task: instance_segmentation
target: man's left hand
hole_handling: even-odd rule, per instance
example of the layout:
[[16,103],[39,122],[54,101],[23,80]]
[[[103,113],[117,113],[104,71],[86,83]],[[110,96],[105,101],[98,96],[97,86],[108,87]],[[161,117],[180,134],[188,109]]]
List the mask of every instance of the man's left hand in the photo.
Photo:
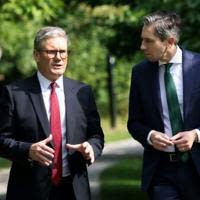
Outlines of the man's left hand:
[[91,161],[89,162],[93,163],[95,159],[94,156],[94,152],[92,146],[87,142],[83,142],[85,143],[77,144],[73,144],[75,145],[70,144],[66,144],[67,149],[72,150],[78,151],[82,154],[85,159]]
[[179,151],[183,152],[191,150],[192,147],[194,142],[197,140],[197,135],[196,130],[192,130],[190,131],[186,131],[177,133],[177,134],[170,138],[170,139],[178,149]]

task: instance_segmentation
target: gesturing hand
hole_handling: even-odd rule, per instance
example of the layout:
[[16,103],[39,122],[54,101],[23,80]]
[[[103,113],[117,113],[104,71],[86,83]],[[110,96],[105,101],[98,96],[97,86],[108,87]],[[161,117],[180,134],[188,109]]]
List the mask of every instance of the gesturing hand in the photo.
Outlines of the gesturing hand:
[[48,135],[50,136],[45,139],[39,142],[32,144],[29,152],[29,156],[31,159],[36,161],[43,165],[48,166],[52,163],[52,160],[54,156],[54,152],[53,148],[52,148],[46,145],[51,141],[52,141],[52,135]]
[[161,132],[155,131],[151,134],[151,135],[150,139],[154,148],[158,150],[163,151],[169,146],[173,145],[173,143],[167,135]]
[[94,152],[92,146],[87,142],[83,142],[85,143],[77,144],[73,144],[75,145],[70,144],[66,144],[67,149],[71,150],[75,150],[80,152],[86,160],[90,160],[91,163],[93,163],[95,159],[94,158]]

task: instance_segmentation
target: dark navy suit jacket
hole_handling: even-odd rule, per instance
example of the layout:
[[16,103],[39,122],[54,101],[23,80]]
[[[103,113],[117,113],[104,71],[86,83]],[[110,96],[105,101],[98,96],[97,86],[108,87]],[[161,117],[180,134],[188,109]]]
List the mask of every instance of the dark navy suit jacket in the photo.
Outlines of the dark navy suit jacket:
[[[164,126],[162,118],[162,109],[160,96],[159,79],[159,74],[158,63],[156,62],[154,63],[146,60],[141,63],[137,65],[133,68],[131,82],[129,105],[129,110],[128,129],[133,138],[140,142],[144,148],[143,166],[142,181],[142,190],[147,190],[154,174],[161,155],[160,156],[160,151],[154,149],[147,141],[147,136],[151,130],[156,130],[164,133]],[[187,130],[200,129],[200,54],[195,53],[183,50],[183,102],[184,124],[184,130],[187,131]],[[195,142],[190,153],[191,155],[197,170],[200,176],[200,144]]]
[[[21,81],[5,86],[1,95],[0,102],[0,156],[4,157],[12,161],[12,165],[9,179],[7,195],[7,200],[19,199],[22,200],[48,200],[49,192],[51,188],[51,167],[42,166],[38,163],[29,160],[29,151],[31,144],[42,140],[49,136],[50,130],[49,123],[46,112],[37,75],[36,74],[31,77]],[[64,87],[66,110],[67,143],[76,144],[87,141],[92,145],[96,159],[101,154],[104,144],[104,138],[102,130],[100,126],[100,121],[91,88],[87,85],[64,77]],[[87,164],[80,152],[70,151],[68,158],[69,166],[71,173],[74,190],[77,200],[90,200],[90,192],[87,171]],[[53,146],[53,144],[48,145]]]

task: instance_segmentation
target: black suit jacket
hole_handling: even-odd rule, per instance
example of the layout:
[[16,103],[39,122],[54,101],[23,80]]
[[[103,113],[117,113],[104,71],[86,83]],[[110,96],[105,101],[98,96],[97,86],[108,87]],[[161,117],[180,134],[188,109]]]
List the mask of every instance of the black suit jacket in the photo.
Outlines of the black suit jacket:
[[[164,126],[162,118],[162,109],[160,96],[159,81],[158,63],[153,63],[146,60],[141,63],[137,65],[133,68],[131,82],[130,96],[129,103],[129,110],[128,129],[131,135],[138,141],[143,145],[144,149],[143,166],[142,183],[142,190],[147,190],[152,179],[154,173],[156,169],[161,155],[159,151],[154,149],[147,141],[147,136],[151,130],[156,130],[164,133]],[[184,130],[200,129],[200,55],[198,54],[183,50],[183,101],[184,123]],[[190,153],[200,176],[200,144],[195,142]]]
[[[31,144],[44,139],[49,136],[50,130],[49,123],[46,112],[37,75],[35,74],[34,76],[18,82],[13,83],[4,87],[0,100],[0,156],[4,157],[12,161],[12,165],[9,179],[7,195],[7,200],[19,199],[22,200],[47,200],[51,186],[51,167],[43,166],[36,162],[29,160],[29,151]],[[92,145],[96,159],[101,154],[104,144],[104,138],[102,130],[100,126],[100,121],[91,88],[87,85],[67,78],[63,78],[66,108],[66,113],[67,143],[76,144],[87,141]],[[90,199],[90,194],[86,163],[82,155],[78,152],[74,152],[70,151],[68,157],[69,166],[71,173],[74,189],[77,200],[83,199],[85,200]],[[53,146],[53,144],[48,145]]]

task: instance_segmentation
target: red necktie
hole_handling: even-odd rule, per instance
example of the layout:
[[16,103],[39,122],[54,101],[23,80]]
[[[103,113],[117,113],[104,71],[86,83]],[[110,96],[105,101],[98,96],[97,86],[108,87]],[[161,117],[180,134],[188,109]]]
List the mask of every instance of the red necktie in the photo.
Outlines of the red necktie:
[[62,175],[62,138],[61,127],[60,112],[58,100],[56,92],[56,83],[54,82],[50,84],[51,88],[50,103],[50,127],[51,133],[53,137],[54,151],[55,151],[54,155],[52,172],[52,176],[51,178],[53,183],[56,185],[60,182]]

